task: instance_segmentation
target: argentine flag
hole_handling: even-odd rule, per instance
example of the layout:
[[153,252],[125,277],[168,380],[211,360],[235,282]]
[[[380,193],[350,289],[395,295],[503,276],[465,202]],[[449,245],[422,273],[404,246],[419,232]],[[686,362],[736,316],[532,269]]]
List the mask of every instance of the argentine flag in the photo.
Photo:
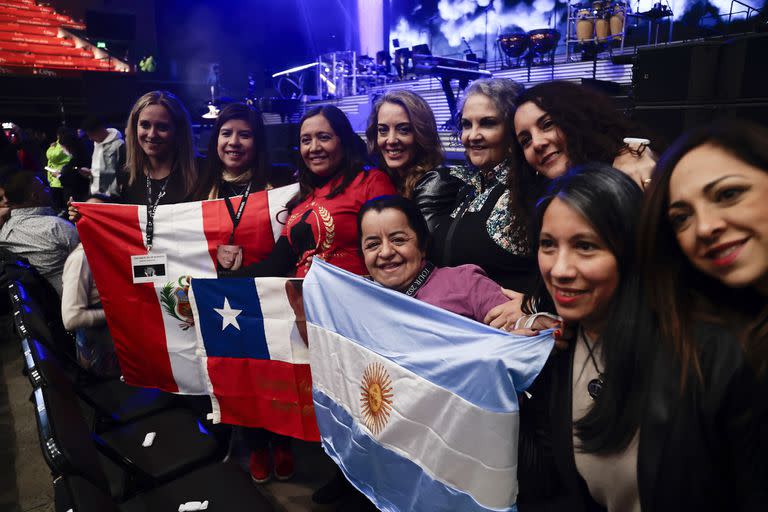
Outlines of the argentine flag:
[[315,259],[303,286],[309,341],[315,411],[324,448],[352,483],[384,511],[514,511],[517,494],[517,451],[519,415],[517,396],[530,385],[543,366],[554,345],[550,334],[533,337],[517,337],[398,293]]

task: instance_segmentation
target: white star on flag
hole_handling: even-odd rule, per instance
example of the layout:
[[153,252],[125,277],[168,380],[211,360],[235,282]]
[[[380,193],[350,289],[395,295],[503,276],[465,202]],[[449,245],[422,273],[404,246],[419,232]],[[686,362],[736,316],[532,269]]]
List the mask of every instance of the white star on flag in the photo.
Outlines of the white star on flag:
[[236,309],[231,308],[227,298],[225,297],[223,308],[214,308],[215,311],[222,316],[222,332],[230,325],[232,325],[239,330],[241,330],[237,320],[237,316],[242,312],[242,310]]

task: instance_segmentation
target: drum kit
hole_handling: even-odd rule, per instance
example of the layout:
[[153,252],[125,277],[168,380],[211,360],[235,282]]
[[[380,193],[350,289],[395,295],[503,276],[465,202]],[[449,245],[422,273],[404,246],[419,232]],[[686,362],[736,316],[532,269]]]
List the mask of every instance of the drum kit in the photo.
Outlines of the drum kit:
[[590,3],[583,3],[571,4],[571,8],[576,12],[576,36],[579,43],[595,43],[608,46],[614,41],[620,41],[624,34],[626,16],[630,12],[628,3],[624,1],[597,0]]
[[552,54],[556,48],[560,38],[560,34],[557,30],[546,28],[548,29],[540,29],[527,32],[519,32],[501,35],[497,40],[498,44],[506,58],[506,64],[510,67],[519,67],[522,63],[533,64],[544,64],[552,61]]

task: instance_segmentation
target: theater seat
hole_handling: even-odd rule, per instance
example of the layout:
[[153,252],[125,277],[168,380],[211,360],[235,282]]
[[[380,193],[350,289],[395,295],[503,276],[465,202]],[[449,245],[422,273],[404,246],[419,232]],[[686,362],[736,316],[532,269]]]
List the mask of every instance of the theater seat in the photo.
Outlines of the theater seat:
[[[122,424],[170,408],[176,404],[176,399],[172,394],[153,389],[140,388],[128,385],[118,379],[105,380],[94,377],[78,366],[75,357],[74,341],[69,333],[63,329],[60,318],[60,302],[58,297],[47,299],[56,301],[55,308],[42,309],[40,300],[35,297],[35,293],[44,293],[34,287],[16,280],[7,285],[14,316],[14,320],[18,334],[30,344],[30,340],[34,340],[45,345],[55,353],[61,362],[63,371],[73,383],[78,394],[95,411],[97,423],[101,422]],[[35,380],[39,376],[29,372],[29,361],[26,368],[33,387],[37,386]],[[31,277],[24,282],[34,282]]]
[[[193,412],[186,409],[168,409],[129,423],[91,434],[102,451],[127,472],[140,488],[154,487],[179,475],[223,457],[226,450],[203,426]],[[57,390],[51,397],[62,410],[69,410],[69,415],[73,414],[72,405],[63,401],[74,402],[83,417],[72,385],[62,370],[58,358],[42,344],[33,341],[30,351],[44,383],[35,393],[52,389]],[[148,432],[156,432],[155,442],[151,447],[143,448],[142,443]]]
[[[60,377],[47,375],[55,372],[56,359],[41,346],[42,361],[37,361],[47,384],[35,390],[34,394],[42,447],[45,457],[56,477],[57,504],[71,507],[73,511],[84,512],[103,510],[108,512],[112,510],[107,479],[99,463],[96,449],[72,388]],[[209,501],[208,510],[216,512],[258,512],[275,510],[252,483],[248,474],[234,463],[217,463],[199,468],[154,488],[136,493],[125,500],[118,500],[120,510],[126,512],[153,512],[178,510],[180,504],[190,501]],[[162,431],[158,433],[158,439],[173,434]],[[144,457],[153,458],[152,452],[148,449]],[[129,435],[140,434],[138,429]],[[61,386],[50,384],[62,382]],[[150,466],[158,462],[148,462]],[[180,458],[184,453],[177,453]]]

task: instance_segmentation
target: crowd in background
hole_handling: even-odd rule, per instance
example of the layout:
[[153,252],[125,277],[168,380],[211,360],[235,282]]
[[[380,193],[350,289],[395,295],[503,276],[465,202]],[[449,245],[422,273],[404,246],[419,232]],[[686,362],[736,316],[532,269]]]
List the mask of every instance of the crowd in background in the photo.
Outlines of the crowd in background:
[[[549,82],[527,89],[508,79],[476,80],[464,93],[455,125],[468,160],[461,166],[446,166],[433,113],[422,97],[404,90],[383,94],[373,106],[363,142],[341,110],[329,105],[308,109],[299,124],[298,194],[287,203],[288,221],[270,254],[252,254],[236,232],[221,244],[240,248],[219,263],[219,276],[305,276],[315,257],[442,308],[516,334],[529,335],[553,327],[557,343],[548,363],[521,402],[519,510],[766,510],[768,500],[768,385],[768,129],[741,121],[725,121],[691,130],[667,148],[613,107],[610,97],[570,82]],[[76,332],[81,365],[103,375],[120,374],[99,300],[75,226],[79,214],[70,201],[104,201],[148,206],[243,196],[286,184],[292,178],[271,171],[260,112],[245,104],[228,104],[216,120],[205,160],[195,155],[189,114],[174,94],[155,90],[139,98],[129,115],[124,136],[98,119],[88,119],[81,135],[63,128],[37,164],[29,162],[43,154],[1,137],[0,249],[26,257],[61,296],[65,327]],[[291,478],[295,466],[287,438],[250,428],[243,433],[251,451],[249,470],[255,482]],[[338,502],[340,511],[364,509],[367,502],[339,475],[312,497],[319,503]]]

